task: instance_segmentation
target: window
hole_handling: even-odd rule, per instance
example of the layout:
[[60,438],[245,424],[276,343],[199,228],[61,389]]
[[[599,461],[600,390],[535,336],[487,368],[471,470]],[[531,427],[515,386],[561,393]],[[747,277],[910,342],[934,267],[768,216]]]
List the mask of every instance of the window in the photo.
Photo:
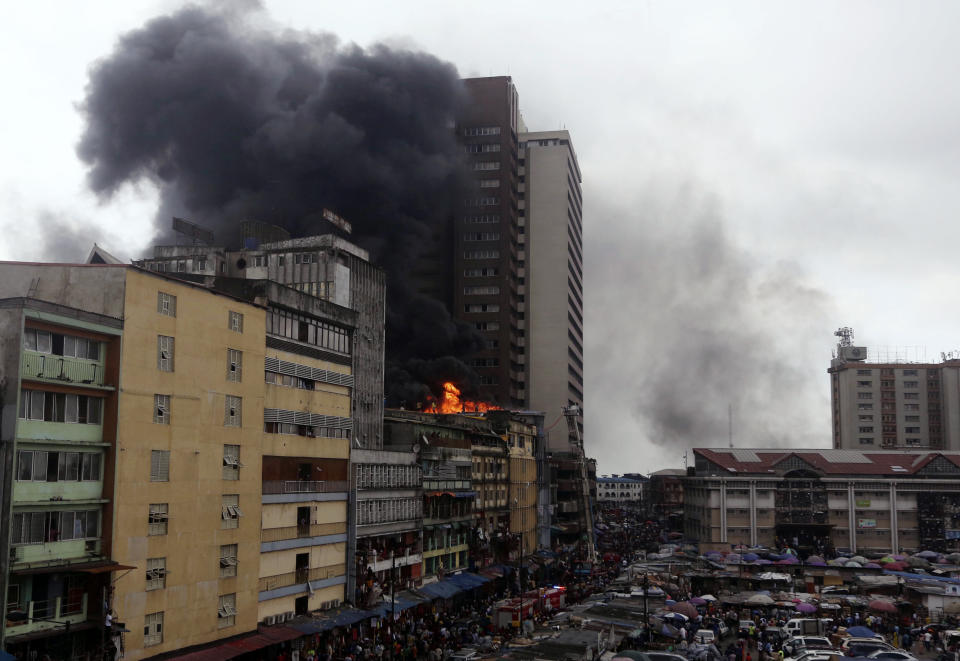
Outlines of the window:
[[500,240],[500,232],[470,232],[463,235],[463,239],[465,242],[484,241],[496,241]]
[[910,434],[919,434],[920,432],[920,427],[913,426],[911,427],[905,427],[905,433]]
[[157,645],[163,642],[163,622],[164,612],[158,612],[145,615],[144,624],[144,639],[143,643],[145,647]]
[[497,126],[487,126],[483,127],[479,127],[463,128],[463,135],[467,137],[481,136],[500,135],[501,133],[501,127]]
[[169,425],[170,423],[170,395],[155,394],[154,423]]
[[499,259],[500,255],[499,250],[473,250],[473,251],[464,251],[464,258],[476,260],[485,259]]
[[919,422],[921,416],[917,415],[906,415],[905,418],[905,422]]
[[873,404],[871,403],[859,403],[858,406],[858,410],[864,411],[867,410],[873,410]]
[[871,387],[872,385],[872,381],[868,380],[861,380],[857,381],[857,386],[860,387]]
[[14,513],[12,522],[11,545],[27,545],[75,539],[97,539],[99,535],[99,518],[100,514],[98,510],[88,510],[74,511],[63,511],[31,512]]
[[904,381],[903,383],[903,387],[906,388],[918,388],[918,381],[914,381],[913,380],[909,381]]
[[904,369],[903,371],[903,375],[904,377],[909,376],[918,376],[918,370],[914,369]]
[[344,355],[350,355],[351,349],[351,337],[348,329],[321,321],[313,317],[277,309],[273,309],[268,312],[266,321],[267,333],[288,338],[320,347]]
[[486,224],[498,224],[500,220],[500,214],[479,214],[477,215],[463,216],[463,223]]
[[238,528],[239,520],[242,513],[239,507],[239,494],[224,494],[222,497],[222,529]]
[[156,482],[165,482],[169,481],[169,465],[170,451],[151,450],[151,465],[150,480]]
[[165,562],[165,558],[148,558],[146,566],[146,583],[145,590],[148,591],[165,588],[165,579],[166,575]]
[[218,607],[218,628],[225,628],[235,625],[235,617],[237,613],[236,606],[236,593],[220,596]]
[[499,179],[481,179],[479,182],[479,188],[499,188],[501,183]]
[[919,399],[919,393],[913,392],[904,392],[903,395],[904,399]]
[[234,382],[241,382],[242,378],[242,351],[232,349],[228,349],[227,364],[227,380]]
[[860,437],[859,440],[859,444],[862,445],[870,445],[874,444],[874,439],[872,438],[868,438]]
[[915,403],[905,403],[903,407],[905,411],[919,411],[919,404]]
[[172,317],[176,317],[176,296],[163,292],[158,292],[158,305],[157,310],[160,314]]
[[219,561],[220,571],[220,578],[234,577],[237,576],[237,562],[238,544],[220,545],[220,557]]
[[[80,453],[80,481],[99,481],[101,478],[100,469],[101,471],[101,455],[94,453]],[[61,456],[73,453],[60,453]]]
[[167,503],[157,503],[149,505],[148,524],[148,535],[166,535],[168,530],[168,511],[169,507]]
[[873,414],[860,414],[859,416],[859,420],[862,421],[872,421],[873,419]]
[[242,333],[243,331],[243,314],[235,311],[229,311],[228,320],[228,327],[231,331]]
[[498,295],[501,289],[497,286],[472,286],[470,287],[464,287],[464,295]]
[[237,396],[225,395],[225,409],[224,426],[231,427],[240,427],[242,423],[242,398]]
[[921,439],[919,438],[906,438],[905,440],[907,445],[913,446],[917,446],[921,444]]
[[45,331],[41,331],[33,329],[25,329],[24,334],[24,349],[45,353],[52,353],[52,333]]
[[858,392],[858,399],[872,399],[872,394],[874,393],[868,392]]
[[857,375],[860,376],[868,376],[872,375],[872,370],[870,369],[858,369],[857,371]]
[[873,431],[873,427],[871,426],[863,426],[859,427],[859,432],[862,433],[872,433]]
[[223,479],[228,480],[239,480],[240,456],[240,445],[235,445],[225,444],[223,447]]
[[254,257],[254,267],[261,267],[268,266],[268,257],[265,255],[258,255]]
[[502,164],[498,161],[478,161],[474,163],[474,170],[479,171],[490,171],[499,170]]
[[166,372],[174,372],[174,338],[169,336],[158,335],[158,370]]
[[500,326],[498,321],[480,321],[475,323],[476,330],[485,331],[494,331],[499,330]]
[[96,397],[31,390],[22,390],[20,399],[19,418],[40,421],[86,424],[101,424],[102,399]]

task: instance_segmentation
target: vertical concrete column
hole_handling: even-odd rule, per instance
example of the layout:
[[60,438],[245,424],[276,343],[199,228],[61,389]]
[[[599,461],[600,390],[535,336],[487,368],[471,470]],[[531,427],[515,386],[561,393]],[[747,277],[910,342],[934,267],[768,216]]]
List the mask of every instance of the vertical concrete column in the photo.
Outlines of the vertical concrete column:
[[757,505],[756,484],[756,480],[750,480],[749,489],[749,502],[750,524],[751,533],[750,534],[750,542],[751,546],[756,546],[758,541],[757,528]]
[[890,510],[890,524],[891,546],[891,553],[896,554],[899,552],[898,547],[899,529],[898,531],[897,492],[896,482],[891,482],[889,488]]
[[721,530],[720,541],[724,543],[728,542],[727,517],[727,504],[726,483],[726,479],[721,479],[720,494],[720,520]]
[[854,490],[854,482],[848,482],[848,515],[849,537],[849,545],[850,551],[855,553],[857,549],[856,544],[856,514]]

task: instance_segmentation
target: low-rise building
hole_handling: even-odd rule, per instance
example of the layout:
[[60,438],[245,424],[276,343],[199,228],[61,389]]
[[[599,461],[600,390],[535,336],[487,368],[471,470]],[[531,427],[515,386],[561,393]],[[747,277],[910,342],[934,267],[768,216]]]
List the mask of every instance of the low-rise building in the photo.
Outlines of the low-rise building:
[[602,476],[597,478],[597,484],[598,502],[614,503],[624,505],[631,505],[638,508],[645,506],[646,486],[649,480],[632,478],[616,475]]
[[960,452],[755,449],[694,449],[695,465],[684,479],[685,536],[705,546],[728,547],[733,544],[774,546],[789,545],[811,552],[832,547],[856,552],[945,551],[960,551],[960,526],[955,521],[960,508]]

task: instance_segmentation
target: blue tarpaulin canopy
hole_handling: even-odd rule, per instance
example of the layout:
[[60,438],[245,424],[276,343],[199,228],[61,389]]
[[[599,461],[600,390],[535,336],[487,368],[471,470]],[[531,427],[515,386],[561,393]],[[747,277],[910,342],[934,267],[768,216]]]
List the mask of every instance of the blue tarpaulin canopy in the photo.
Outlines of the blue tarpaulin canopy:
[[464,590],[468,590],[473,589],[489,581],[490,579],[481,575],[472,573],[462,573],[450,577],[448,580],[455,584],[458,587]]
[[393,605],[390,601],[385,601],[377,605],[373,610],[381,617],[389,617],[393,612],[400,613],[403,611],[416,606],[423,602],[406,599],[398,595],[396,598],[396,608],[394,609]]
[[440,598],[447,599],[451,598],[462,590],[449,580],[443,580],[420,587],[417,591],[432,599]]
[[292,627],[306,634],[316,633],[338,627],[351,625],[355,623],[379,615],[375,612],[348,608],[337,613],[323,616],[304,623],[293,624]]

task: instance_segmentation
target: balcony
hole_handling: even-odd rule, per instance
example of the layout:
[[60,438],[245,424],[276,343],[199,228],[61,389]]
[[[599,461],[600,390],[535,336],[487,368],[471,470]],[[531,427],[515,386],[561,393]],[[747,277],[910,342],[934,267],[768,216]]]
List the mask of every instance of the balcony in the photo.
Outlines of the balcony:
[[77,624],[86,621],[87,613],[88,597],[85,593],[76,597],[61,597],[44,601],[30,601],[22,609],[19,604],[8,605],[6,616],[6,636],[8,640],[15,636],[63,627],[66,623]]
[[47,354],[42,354],[24,351],[21,357],[21,375],[25,379],[104,387],[104,371],[101,363],[83,359]]
[[394,567],[399,568],[410,565],[420,564],[422,561],[422,553],[411,553],[397,556],[394,562],[394,558],[385,558],[374,562],[368,560],[366,566],[372,568],[373,572],[378,572],[390,570]]
[[282,574],[260,578],[258,584],[258,591],[263,592],[291,586],[303,584],[314,581],[318,581],[345,575],[346,571],[345,563],[323,567],[304,569],[300,569]]
[[313,481],[291,480],[279,480],[275,481],[263,481],[262,486],[262,503],[267,504],[346,500],[349,487],[348,481]]
[[17,569],[22,565],[37,565],[50,566],[88,561],[99,556],[102,542],[98,539],[74,539],[33,544],[28,544],[12,546],[10,550],[10,559],[13,571]]
[[314,481],[282,480],[280,481],[264,481],[262,484],[262,495],[290,494],[327,493],[348,491],[349,486],[347,481]]
[[301,525],[262,529],[261,532],[261,542],[274,542],[297,539],[302,539],[339,534],[346,534],[347,525],[345,521],[332,523]]

